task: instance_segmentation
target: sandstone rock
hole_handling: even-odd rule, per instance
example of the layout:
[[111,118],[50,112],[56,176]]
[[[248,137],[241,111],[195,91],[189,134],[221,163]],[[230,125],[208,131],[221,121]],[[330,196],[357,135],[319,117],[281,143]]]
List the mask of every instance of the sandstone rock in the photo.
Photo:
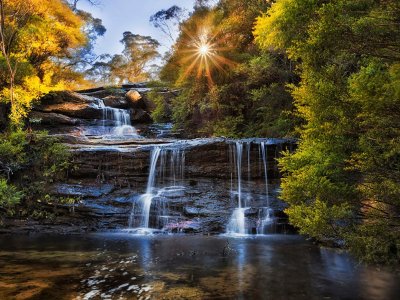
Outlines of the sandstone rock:
[[151,123],[152,121],[152,119],[148,112],[145,111],[145,110],[138,108],[140,109],[132,109],[130,113],[132,123]]
[[82,119],[101,119],[103,112],[98,105],[98,99],[91,97],[72,92],[66,91],[60,92],[53,92],[46,95],[40,100],[40,104],[34,107],[33,111],[38,111],[44,113],[53,113],[60,114],[64,115],[68,117]]
[[41,123],[39,124],[48,125],[76,125],[80,124],[80,120],[66,116],[62,114],[54,113],[48,113],[36,111],[34,111],[29,114],[30,119],[34,119],[39,121]]
[[37,107],[39,108],[43,106],[51,105],[68,103],[85,104],[91,103],[95,102],[95,98],[79,94],[74,92],[68,91],[59,91],[57,92],[51,92],[44,96],[40,99],[40,103]]
[[111,95],[113,96],[108,96],[104,98],[103,99],[105,105],[108,106],[116,108],[124,109],[128,109],[129,107],[129,103],[127,99],[125,97],[121,96],[117,96]]
[[129,103],[132,108],[141,109],[146,109],[146,104],[144,101],[142,96],[138,91],[134,90],[131,90],[127,92],[125,96]]
[[53,113],[62,114],[73,118],[88,119],[86,120],[95,119],[101,119],[103,115],[103,111],[96,106],[91,104],[83,104],[67,103],[62,104],[58,104],[43,106],[35,108],[35,110],[40,111],[46,113]]

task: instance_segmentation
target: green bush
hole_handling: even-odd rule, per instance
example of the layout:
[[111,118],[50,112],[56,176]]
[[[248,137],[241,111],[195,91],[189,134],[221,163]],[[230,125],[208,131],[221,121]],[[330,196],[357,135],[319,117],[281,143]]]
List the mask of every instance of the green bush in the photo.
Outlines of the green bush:
[[0,208],[1,206],[5,207],[9,207],[19,203],[23,196],[23,193],[17,189],[14,185],[10,184],[8,184],[6,180],[4,178],[0,178]]
[[163,96],[156,91],[158,90],[153,90],[147,94],[147,98],[154,103],[155,107],[154,111],[151,114],[152,119],[157,123],[165,123],[170,121],[171,119],[171,113],[168,104]]

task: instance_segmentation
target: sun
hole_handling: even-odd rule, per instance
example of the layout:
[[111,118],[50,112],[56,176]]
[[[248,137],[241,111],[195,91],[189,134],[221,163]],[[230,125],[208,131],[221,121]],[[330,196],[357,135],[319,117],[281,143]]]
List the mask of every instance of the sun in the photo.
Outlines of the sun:
[[221,72],[226,72],[226,69],[236,64],[224,56],[223,53],[231,49],[220,45],[225,43],[218,33],[211,33],[211,29],[208,27],[201,27],[195,32],[191,32],[185,29],[184,30],[188,39],[187,40],[187,47],[180,52],[185,54],[181,60],[182,64],[186,65],[186,70],[181,76],[181,80],[187,77],[194,72],[198,78],[205,76],[210,84],[213,84],[212,75],[215,69]]
[[200,45],[200,47],[198,49],[199,54],[203,56],[206,56],[210,54],[210,47],[206,44],[202,44],[204,45]]

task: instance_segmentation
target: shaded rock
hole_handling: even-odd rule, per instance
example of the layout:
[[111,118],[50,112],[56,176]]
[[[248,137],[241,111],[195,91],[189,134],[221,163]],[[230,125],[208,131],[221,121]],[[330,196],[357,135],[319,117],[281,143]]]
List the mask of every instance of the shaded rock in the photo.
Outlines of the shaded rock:
[[124,89],[114,88],[97,88],[99,89],[95,89],[89,90],[79,91],[79,93],[90,96],[98,98],[103,99],[109,96],[115,96],[124,97],[126,92]]
[[186,206],[185,206],[183,212],[185,216],[190,217],[202,217],[207,216],[211,213],[210,212],[204,209],[196,207]]
[[79,136],[71,134],[59,134],[61,135],[56,135],[60,141],[60,142],[72,145],[77,144],[84,144],[88,142],[89,140],[87,137],[83,136]]
[[110,107],[123,109],[127,109],[129,108],[129,104],[127,99],[125,97],[112,95],[113,96],[108,96],[104,98],[103,99],[105,105]]
[[114,188],[114,186],[110,184],[106,184],[97,186],[82,185],[74,184],[59,184],[55,186],[54,193],[59,196],[83,197],[99,197],[111,193]]
[[149,113],[142,109],[132,109],[130,112],[131,119],[132,123],[151,123],[152,121],[152,119]]
[[42,112],[34,111],[30,113],[29,118],[37,120],[40,124],[47,125],[77,125],[81,123],[79,119],[69,117],[62,114],[56,113],[48,113]]
[[128,89],[142,88],[146,88],[147,86],[146,82],[138,82],[136,83],[131,83],[123,84],[122,87]]
[[244,213],[246,217],[254,216],[258,216],[259,212],[259,208],[250,207],[252,208],[248,208],[247,211],[246,209]]

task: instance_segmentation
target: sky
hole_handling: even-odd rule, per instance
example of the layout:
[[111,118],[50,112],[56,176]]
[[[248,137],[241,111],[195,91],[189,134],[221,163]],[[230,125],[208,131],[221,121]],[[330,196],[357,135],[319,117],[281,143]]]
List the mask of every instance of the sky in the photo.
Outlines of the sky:
[[78,8],[89,12],[95,17],[102,19],[107,31],[104,36],[98,39],[95,47],[95,51],[98,55],[106,53],[113,54],[120,53],[123,48],[122,44],[119,42],[122,38],[123,32],[130,31],[135,34],[148,35],[158,40],[162,46],[159,50],[162,53],[166,51],[170,43],[165,35],[158,29],[153,27],[149,20],[151,15],[162,9],[167,9],[173,5],[177,5],[190,11],[193,10],[194,0],[99,0],[100,4],[96,6],[92,6],[83,0],[78,3]]

